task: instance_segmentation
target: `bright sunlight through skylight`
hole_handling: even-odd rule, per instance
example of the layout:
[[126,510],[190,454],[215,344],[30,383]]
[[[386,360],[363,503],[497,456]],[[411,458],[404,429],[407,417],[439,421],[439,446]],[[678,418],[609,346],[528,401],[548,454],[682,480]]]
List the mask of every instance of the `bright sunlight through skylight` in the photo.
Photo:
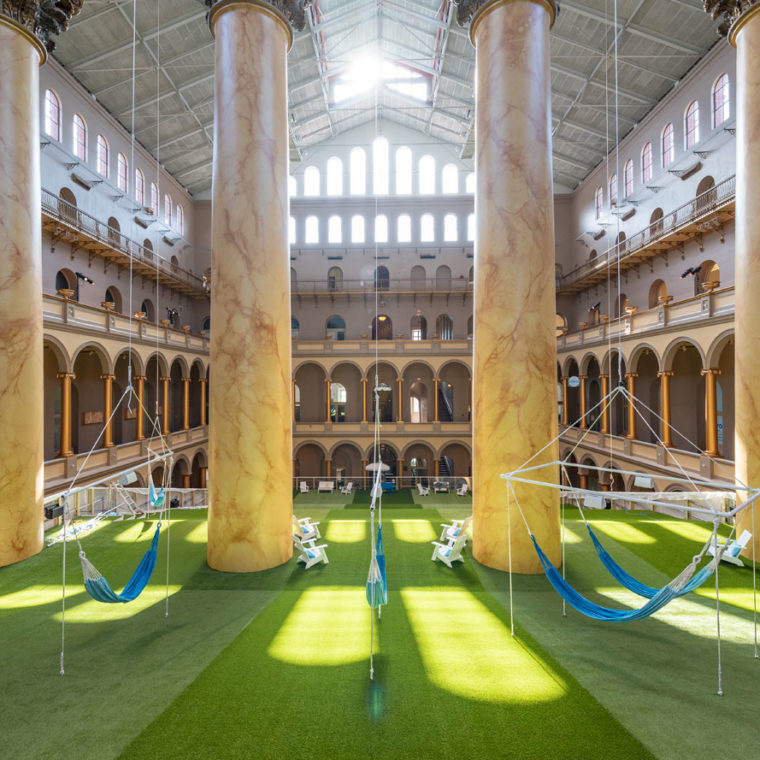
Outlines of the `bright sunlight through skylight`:
[[410,67],[381,58],[371,54],[365,54],[351,63],[338,75],[332,81],[332,102],[338,104],[372,91],[378,84],[382,84],[392,90],[425,103],[430,99],[430,77]]

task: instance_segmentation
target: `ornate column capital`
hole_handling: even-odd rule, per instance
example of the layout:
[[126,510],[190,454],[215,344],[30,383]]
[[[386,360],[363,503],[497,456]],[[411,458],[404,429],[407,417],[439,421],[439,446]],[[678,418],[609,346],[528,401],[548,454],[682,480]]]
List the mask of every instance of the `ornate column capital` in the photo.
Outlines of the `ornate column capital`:
[[727,37],[732,45],[736,46],[736,35],[740,28],[754,13],[760,11],[760,0],[704,0],[703,5],[705,11],[715,20],[721,17],[721,23],[718,28],[718,34]]
[[[473,31],[479,17],[484,13],[496,7],[505,5],[513,0],[458,0],[457,20],[460,26],[469,27],[471,40]],[[550,27],[553,26],[554,21],[560,10],[560,4],[559,0],[533,0],[538,4],[546,7],[550,15]]]
[[229,9],[246,5],[256,6],[273,15],[283,22],[287,28],[290,40],[289,44],[292,44],[292,36],[294,31],[302,31],[305,27],[306,21],[305,8],[311,0],[204,0],[205,4],[208,9],[207,19],[213,35],[214,20],[221,13]]
[[55,47],[55,42],[50,35],[61,35],[68,27],[69,19],[81,10],[84,0],[0,0],[0,23],[7,20],[28,33],[32,42],[36,42],[44,63],[46,52],[52,52]]

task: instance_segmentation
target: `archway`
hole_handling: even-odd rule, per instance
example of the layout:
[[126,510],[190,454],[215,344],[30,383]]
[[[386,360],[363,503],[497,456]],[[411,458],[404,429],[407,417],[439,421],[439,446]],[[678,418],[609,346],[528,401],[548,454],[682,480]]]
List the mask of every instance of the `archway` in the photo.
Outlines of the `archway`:
[[310,362],[297,368],[295,375],[295,381],[300,392],[300,422],[324,422],[326,418],[325,371],[320,365]]
[[373,318],[372,323],[372,340],[391,340],[393,337],[393,327],[391,318],[387,315],[381,314]]

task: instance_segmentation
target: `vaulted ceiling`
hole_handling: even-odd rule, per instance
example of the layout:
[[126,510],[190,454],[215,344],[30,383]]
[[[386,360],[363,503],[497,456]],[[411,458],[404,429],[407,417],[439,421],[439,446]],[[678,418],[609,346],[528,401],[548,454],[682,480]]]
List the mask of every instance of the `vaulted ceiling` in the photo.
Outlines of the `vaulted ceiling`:
[[[464,159],[473,156],[474,52],[466,31],[458,26],[452,0],[314,0],[307,10],[307,27],[296,35],[289,57],[290,161],[299,161],[307,150],[349,129],[379,119],[392,120],[454,145]],[[210,189],[213,134],[213,40],[206,22],[203,0],[157,0],[153,2],[126,0],[88,0],[58,44],[54,57],[93,94],[194,195]],[[561,0],[561,10],[551,34],[552,115],[555,187],[559,191],[573,189],[606,155],[617,133],[622,138],[717,41],[716,24],[703,12],[701,0]]]

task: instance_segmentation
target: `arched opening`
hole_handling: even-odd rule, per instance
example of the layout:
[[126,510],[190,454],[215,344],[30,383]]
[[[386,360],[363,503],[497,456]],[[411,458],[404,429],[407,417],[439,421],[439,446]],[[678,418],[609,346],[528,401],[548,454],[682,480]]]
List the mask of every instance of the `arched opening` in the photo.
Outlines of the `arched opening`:
[[59,192],[58,211],[64,220],[72,224],[76,224],[77,220],[77,201],[76,197],[71,189],[67,187],[62,187]]
[[108,220],[108,230],[107,235],[109,244],[115,247],[121,247],[121,242],[120,225],[118,221],[115,217],[111,216]]
[[117,312],[122,313],[122,299],[119,290],[114,286],[109,286],[106,290],[104,296],[103,304],[111,304],[111,306],[105,308],[111,308]]
[[[76,297],[76,289],[77,280],[75,275],[70,269],[63,269],[56,272],[55,285],[56,292],[60,295],[65,295],[69,297]],[[71,291],[70,293],[65,291]]]
[[662,234],[664,229],[664,220],[663,222],[664,214],[663,209],[658,207],[652,213],[650,217],[650,222],[649,233],[651,238],[655,238]]
[[366,473],[362,473],[361,460],[361,452],[355,445],[348,443],[342,443],[333,450],[332,457],[332,472],[337,482],[338,486],[342,486],[350,481],[354,482],[355,487],[359,487],[363,482],[363,478]]
[[717,368],[721,371],[717,378],[717,385],[716,389],[717,401],[718,447],[723,458],[733,460],[735,455],[734,441],[735,427],[734,367],[735,362],[734,345],[734,340],[731,336],[718,356]]
[[665,282],[660,279],[656,279],[650,287],[648,303],[650,309],[656,308],[657,306],[665,303],[667,296],[667,288]]
[[451,290],[451,268],[445,265],[437,267],[436,274],[436,290]]
[[299,367],[295,373],[295,380],[298,390],[296,407],[297,421],[308,423],[323,423],[326,418],[325,379],[325,370],[320,366],[314,363],[307,363]]
[[57,347],[45,341],[43,345],[44,409],[44,440],[43,455],[45,460],[50,460],[59,456],[61,452],[61,434],[62,402],[61,381],[57,375],[65,371],[64,358]]
[[333,266],[328,271],[327,280],[328,278],[328,289],[332,291],[342,290],[343,284],[343,272],[341,268],[337,266]]
[[658,417],[660,406],[660,380],[657,375],[659,368],[659,364],[656,356],[650,349],[645,348],[636,365],[635,371],[638,376],[635,380],[635,396],[641,403],[636,405],[636,440],[652,443],[656,443],[660,435],[660,425]]
[[707,292],[711,292],[720,286],[720,269],[718,264],[711,260],[706,260],[701,263],[695,281],[697,289],[696,294]]
[[443,422],[465,422],[469,420],[471,411],[470,386],[470,373],[467,366],[459,362],[450,362],[443,366],[439,373],[440,379],[438,391],[439,395],[438,402],[439,420]]
[[291,338],[299,338],[300,326],[299,320],[295,316],[291,316]]
[[306,443],[297,450],[295,458],[296,460],[295,464],[296,476],[306,480],[313,486],[315,485],[314,481],[326,475],[325,455],[321,447],[315,444],[310,443]]
[[389,289],[390,284],[389,269],[383,265],[376,267],[374,274],[374,282],[376,290],[385,290]]
[[331,315],[326,321],[326,338],[341,341],[345,339],[346,330],[345,327],[345,320],[339,315]]
[[[72,380],[72,448],[75,453],[89,451],[97,441],[104,427],[105,422],[104,405],[104,381],[100,378],[104,373],[105,362],[98,349],[88,347],[81,350],[74,361],[73,372],[75,376]],[[103,444],[102,438],[98,446]]]
[[[381,422],[391,422],[395,420],[394,414],[398,410],[401,400],[398,396],[398,387],[396,369],[390,365],[382,362],[377,365],[377,378],[379,402],[379,414]],[[375,422],[375,400],[374,396],[375,378],[375,367],[374,365],[367,370],[368,383],[366,383],[367,391],[366,405],[368,421]]]
[[693,452],[696,448],[703,451],[705,447],[705,381],[702,375],[703,363],[700,353],[693,344],[683,343],[675,350],[672,360],[672,368],[673,374],[670,385],[671,407],[672,442],[674,447]]
[[337,403],[343,403],[343,415],[341,421],[359,423],[362,419],[362,393],[361,372],[354,364],[343,363],[334,367],[331,372],[332,382],[340,385],[344,390],[344,400]]
[[425,340],[427,337],[427,323],[425,317],[418,312],[411,319],[410,324],[411,340]]
[[151,322],[155,322],[156,320],[155,308],[152,301],[150,299],[146,299],[142,302],[140,311],[145,314],[145,319]]
[[405,368],[402,376],[405,395],[403,407],[403,419],[415,423],[433,421],[433,391],[434,385],[432,369],[426,364],[422,362],[413,362]]
[[472,468],[471,454],[466,447],[459,443],[452,443],[445,446],[441,452],[439,467],[439,475],[457,478],[462,478],[471,476]]
[[175,361],[172,365],[170,373],[169,394],[169,419],[170,431],[174,432],[183,428],[183,422],[184,384],[182,381],[183,373],[183,369],[179,361]]
[[419,483],[424,486],[429,485],[429,479],[434,474],[432,470],[434,458],[434,453],[430,447],[421,443],[415,443],[407,448],[405,454],[406,467],[411,479],[411,486],[414,487]]
[[442,314],[437,317],[436,322],[436,333],[440,340],[452,340],[454,337],[453,321],[450,316],[446,314]]
[[424,267],[417,265],[411,268],[411,288],[416,291],[425,289],[426,279],[426,275]]
[[715,182],[713,176],[707,175],[701,179],[697,187],[695,202],[695,210],[697,214],[707,212],[714,204],[716,199]]
[[171,475],[171,488],[190,488],[190,474],[187,462],[184,458],[180,458],[175,463]]
[[573,358],[567,366],[566,373],[568,378],[567,385],[567,417],[570,425],[577,425],[580,417],[580,384],[578,378],[580,374],[578,364]]
[[428,391],[426,385],[419,379],[411,383],[409,393],[410,399],[410,416],[409,418],[411,423],[420,423],[428,421]]
[[207,468],[207,460],[204,452],[198,451],[193,458],[191,468],[191,488],[200,488],[205,487],[206,483],[205,472]]
[[372,334],[371,336],[373,340],[391,340],[393,337],[393,327],[391,318],[384,313],[373,318],[372,323]]
[[601,391],[600,368],[597,359],[592,357],[588,362],[586,370],[587,379],[586,382],[586,393],[587,397],[586,408],[589,413],[587,417],[587,425],[590,429],[598,431],[601,429],[601,420],[602,408],[598,406],[601,399]]
[[332,423],[341,423],[346,421],[347,391],[345,386],[339,382],[333,381],[330,385],[330,406],[329,417]]

